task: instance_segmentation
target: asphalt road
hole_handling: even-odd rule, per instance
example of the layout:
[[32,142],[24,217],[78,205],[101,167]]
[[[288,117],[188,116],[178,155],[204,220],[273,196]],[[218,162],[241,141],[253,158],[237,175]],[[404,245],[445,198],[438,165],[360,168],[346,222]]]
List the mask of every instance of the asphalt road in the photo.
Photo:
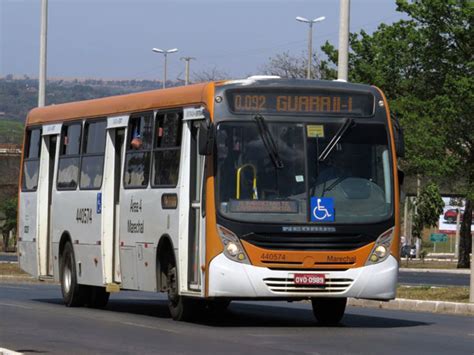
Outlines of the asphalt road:
[[394,354],[472,354],[474,347],[474,319],[469,317],[374,309],[348,308],[341,327],[320,327],[313,318],[309,304],[278,302],[234,302],[220,318],[193,323],[176,322],[170,319],[164,297],[153,293],[135,292],[122,292],[113,295],[106,310],[97,310],[85,308],[67,308],[62,304],[59,287],[51,284],[0,284],[0,347],[25,353],[74,354],[241,354]]
[[404,285],[421,285],[444,286],[470,286],[470,274],[458,274],[438,272],[411,272],[400,271],[398,279],[399,284]]
[[5,253],[1,252],[0,255],[0,262],[16,262],[18,259],[16,254],[12,253]]

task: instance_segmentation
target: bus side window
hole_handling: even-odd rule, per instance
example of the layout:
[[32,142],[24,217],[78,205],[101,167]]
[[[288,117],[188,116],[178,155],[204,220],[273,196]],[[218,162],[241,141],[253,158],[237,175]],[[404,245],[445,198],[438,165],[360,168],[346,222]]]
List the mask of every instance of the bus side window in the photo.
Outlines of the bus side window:
[[80,189],[100,189],[102,182],[104,161],[106,130],[106,120],[101,120],[97,121],[86,122],[84,129],[84,138],[81,162]]
[[22,191],[36,191],[38,182],[39,169],[40,157],[41,129],[39,128],[27,130],[26,144],[24,158],[23,174],[22,183]]
[[152,143],[153,113],[152,112],[136,115],[130,118],[128,129],[127,151],[125,160],[124,173],[124,188],[144,188],[148,186],[150,165],[150,158]]
[[157,114],[155,129],[155,140],[153,152],[153,170],[152,187],[176,187],[178,180],[180,156],[182,121],[183,116],[182,111],[175,111],[173,112],[161,113]]
[[80,151],[81,139],[82,123],[79,122],[70,124],[63,125],[61,137],[60,151],[57,180],[57,190],[74,190],[77,188],[78,182],[80,159]]

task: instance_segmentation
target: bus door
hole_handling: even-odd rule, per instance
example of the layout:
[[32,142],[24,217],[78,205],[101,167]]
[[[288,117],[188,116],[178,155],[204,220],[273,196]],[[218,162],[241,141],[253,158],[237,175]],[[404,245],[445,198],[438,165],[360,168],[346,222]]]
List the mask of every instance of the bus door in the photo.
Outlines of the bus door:
[[41,146],[40,171],[38,186],[38,232],[37,236],[38,268],[40,278],[41,277],[53,276],[52,240],[53,228],[51,208],[52,204],[52,192],[54,180],[54,176],[58,136],[61,131],[61,124],[54,124],[52,125],[44,125],[42,130],[43,134]]
[[119,239],[120,188],[124,143],[125,128],[128,123],[128,116],[108,117],[107,125],[106,146],[105,152],[104,179],[102,189],[101,203],[102,217],[102,234],[101,239],[104,281],[108,292],[118,291],[121,280],[119,250]]
[[[204,163],[204,157],[199,155],[198,146],[198,128],[200,123],[204,117],[202,108],[185,108],[183,118],[185,122],[186,132],[189,138],[183,141],[189,142],[189,145],[183,144],[183,147],[188,150],[188,154],[184,155],[190,159],[184,163],[189,167],[188,182],[189,189],[184,189],[183,193],[188,194],[188,199],[179,199],[182,200],[189,200],[189,216],[187,245],[180,245],[180,251],[187,250],[187,266],[186,270],[187,288],[190,291],[203,292],[202,285],[202,270],[201,266],[204,264],[205,236],[205,223],[202,211],[204,207],[202,204],[202,195]],[[186,285],[181,285],[182,292],[184,287]]]

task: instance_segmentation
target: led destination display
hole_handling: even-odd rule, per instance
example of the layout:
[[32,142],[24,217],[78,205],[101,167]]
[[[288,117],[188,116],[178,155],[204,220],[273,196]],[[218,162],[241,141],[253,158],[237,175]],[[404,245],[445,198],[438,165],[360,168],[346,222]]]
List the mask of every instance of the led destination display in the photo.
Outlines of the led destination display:
[[230,110],[237,113],[298,114],[332,115],[369,116],[373,115],[374,105],[374,97],[369,93],[338,92],[324,91],[281,91],[264,92],[236,91],[229,92],[228,97]]

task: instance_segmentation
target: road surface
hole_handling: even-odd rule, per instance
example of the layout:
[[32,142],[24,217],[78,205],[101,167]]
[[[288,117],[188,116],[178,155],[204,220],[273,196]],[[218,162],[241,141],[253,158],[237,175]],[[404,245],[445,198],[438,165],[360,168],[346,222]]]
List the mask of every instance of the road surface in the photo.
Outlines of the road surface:
[[439,272],[407,272],[402,269],[399,273],[398,282],[402,285],[420,285],[443,286],[470,286],[470,274],[459,274]]
[[308,303],[234,302],[220,318],[193,323],[175,322],[169,318],[165,298],[160,294],[137,292],[122,292],[113,295],[106,310],[99,310],[84,308],[68,308],[62,305],[59,286],[50,284],[4,284],[0,285],[0,347],[26,353],[75,354],[244,354],[385,354],[472,354],[474,347],[474,319],[470,317],[374,309],[349,308],[340,327],[320,327],[314,319]]

